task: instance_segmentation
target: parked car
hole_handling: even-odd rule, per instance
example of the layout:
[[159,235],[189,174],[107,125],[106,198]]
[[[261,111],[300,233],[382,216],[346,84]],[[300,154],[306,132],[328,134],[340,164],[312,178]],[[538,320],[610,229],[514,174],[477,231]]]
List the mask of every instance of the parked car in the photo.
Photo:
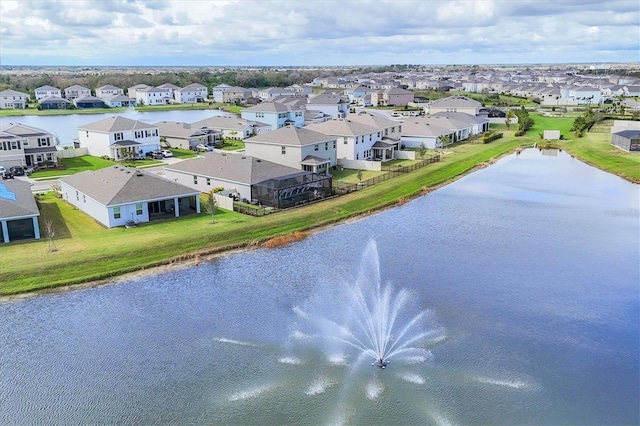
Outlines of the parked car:
[[9,169],[10,173],[14,176],[24,176],[26,173],[24,168],[20,166],[14,166]]
[[213,147],[208,145],[200,144],[198,144],[195,149],[198,151],[213,151]]
[[147,158],[156,159],[160,159],[164,158],[163,155],[163,153],[159,150],[154,150],[146,153],[145,155]]
[[169,157],[173,157],[173,153],[170,150],[166,149],[161,151],[162,155],[165,158]]
[[7,171],[7,170],[4,166],[0,166],[0,176],[4,176],[4,175]]

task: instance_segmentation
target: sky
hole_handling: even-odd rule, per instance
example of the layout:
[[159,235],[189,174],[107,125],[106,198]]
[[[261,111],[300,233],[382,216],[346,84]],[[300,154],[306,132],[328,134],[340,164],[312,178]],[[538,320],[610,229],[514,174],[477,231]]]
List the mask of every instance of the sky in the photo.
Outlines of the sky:
[[0,65],[137,66],[329,66],[415,64],[433,65],[448,64],[608,63],[640,61],[640,1],[634,0],[308,0],[0,0]]

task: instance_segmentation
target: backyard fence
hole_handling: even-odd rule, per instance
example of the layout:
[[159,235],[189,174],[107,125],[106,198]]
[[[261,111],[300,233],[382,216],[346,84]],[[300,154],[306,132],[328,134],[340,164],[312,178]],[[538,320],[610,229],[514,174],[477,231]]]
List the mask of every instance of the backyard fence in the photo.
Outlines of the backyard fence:
[[440,161],[440,155],[435,155],[408,166],[382,166],[382,169],[385,173],[381,175],[361,181],[357,183],[333,182],[333,190],[336,195],[342,195],[372,186],[379,183],[406,173],[408,173],[424,167],[427,165]]

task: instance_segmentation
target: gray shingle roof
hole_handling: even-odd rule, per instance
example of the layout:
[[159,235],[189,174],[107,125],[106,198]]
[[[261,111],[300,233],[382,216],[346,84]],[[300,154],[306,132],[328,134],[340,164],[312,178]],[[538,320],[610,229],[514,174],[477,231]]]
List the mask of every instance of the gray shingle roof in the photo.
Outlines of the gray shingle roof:
[[477,108],[483,105],[479,102],[464,96],[451,96],[432,101],[429,106],[440,107],[449,107],[453,108],[458,107],[473,107]]
[[156,126],[150,124],[135,120],[128,119],[120,116],[115,116],[87,124],[78,128],[80,130],[88,130],[98,132],[108,133],[112,132],[130,130],[145,129],[156,128]]
[[247,120],[234,115],[227,116],[214,116],[203,120],[197,121],[191,124],[191,128],[199,128],[206,127],[212,129],[222,129],[243,130],[249,123]]
[[379,131],[379,129],[365,124],[347,119],[336,119],[314,124],[305,127],[307,128],[328,135],[341,136],[356,136],[373,133]]
[[0,181],[0,219],[6,219],[39,215],[40,213],[38,208],[29,183],[18,179]]
[[185,160],[169,166],[165,166],[165,170],[172,170],[191,174],[199,176],[208,177],[245,184],[256,184],[271,179],[295,174],[308,173],[303,171],[268,161],[249,156],[245,156],[240,154],[219,152],[207,152],[194,159]]
[[246,142],[256,142],[281,145],[288,145],[305,146],[315,144],[322,142],[327,142],[335,139],[335,138],[326,134],[311,130],[307,128],[300,128],[293,126],[287,126],[246,139]]
[[89,197],[106,206],[118,205],[170,198],[178,196],[198,195],[198,191],[159,176],[155,174],[137,170],[133,168],[118,166],[111,166],[97,171],[86,171],[61,178],[60,180]]

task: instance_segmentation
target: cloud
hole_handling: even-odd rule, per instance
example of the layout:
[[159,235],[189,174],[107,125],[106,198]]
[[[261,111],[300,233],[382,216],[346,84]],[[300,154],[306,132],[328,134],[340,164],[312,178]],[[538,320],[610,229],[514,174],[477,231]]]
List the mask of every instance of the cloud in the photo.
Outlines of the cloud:
[[209,1],[189,0],[157,1],[131,0],[75,0],[21,1],[1,0],[0,5],[0,63],[20,65],[24,61],[50,61],[52,56],[60,58],[56,63],[138,65],[149,63],[208,65],[316,65],[411,63],[473,63],[637,60],[640,14],[636,1],[616,0],[604,2],[592,0],[559,1],[539,0],[448,0],[444,1],[410,0],[321,0],[315,1],[261,0]]

